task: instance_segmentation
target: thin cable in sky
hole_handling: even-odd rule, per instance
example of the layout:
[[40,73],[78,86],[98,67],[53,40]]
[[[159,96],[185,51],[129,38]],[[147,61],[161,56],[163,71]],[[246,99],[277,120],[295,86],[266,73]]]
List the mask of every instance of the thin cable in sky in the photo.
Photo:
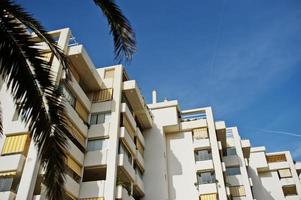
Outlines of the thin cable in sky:
[[288,135],[289,136],[301,138],[301,135],[299,134],[294,133],[285,131],[272,130],[266,129],[250,128],[251,129],[258,131],[259,131],[267,133],[276,134],[280,135],[278,134],[282,135],[280,134],[284,135]]
[[223,23],[224,15],[226,4],[226,0],[222,0],[221,5],[221,9],[219,17],[219,20],[217,25],[216,40],[214,45],[213,54],[211,61],[209,65],[210,67],[213,80],[214,80],[215,70],[214,70],[216,58],[217,57],[217,53],[218,51],[221,38]]

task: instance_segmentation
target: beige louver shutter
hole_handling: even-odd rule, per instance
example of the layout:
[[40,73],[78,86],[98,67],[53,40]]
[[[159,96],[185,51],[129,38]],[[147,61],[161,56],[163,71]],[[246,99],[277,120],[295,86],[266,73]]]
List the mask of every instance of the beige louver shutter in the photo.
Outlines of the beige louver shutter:
[[103,102],[112,100],[113,94],[113,89],[111,88],[102,90],[99,91],[94,93],[93,97],[93,101],[94,103],[99,102]]
[[233,197],[235,197],[246,196],[245,191],[245,190],[244,186],[233,186],[231,187],[230,188],[230,192]]
[[208,138],[208,133],[207,128],[200,128],[196,129],[193,129],[193,138],[196,139],[204,139]]
[[282,169],[278,170],[280,177],[281,178],[291,177],[292,176],[290,170],[291,169]]
[[217,200],[217,194],[205,194],[200,196],[200,200]]

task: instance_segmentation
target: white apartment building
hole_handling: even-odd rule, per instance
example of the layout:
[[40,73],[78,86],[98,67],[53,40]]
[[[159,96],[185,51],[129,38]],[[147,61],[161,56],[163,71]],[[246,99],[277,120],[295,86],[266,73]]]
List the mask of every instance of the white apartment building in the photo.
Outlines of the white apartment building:
[[[211,107],[200,108],[189,110],[181,110],[177,100],[157,102],[156,92],[153,92],[153,102],[147,106],[135,80],[130,80],[124,68],[120,65],[96,69],[83,46],[73,40],[70,29],[67,28],[50,32],[64,52],[69,57],[72,64],[71,68],[72,80],[66,81],[64,72],[57,59],[52,56],[45,47],[45,57],[51,61],[56,77],[56,81],[61,87],[67,100],[66,107],[72,134],[68,138],[69,145],[66,162],[68,168],[64,188],[70,200],[214,200],[248,200],[285,199],[294,200],[301,199],[301,188],[299,176],[301,171],[301,166],[294,163],[289,152],[266,153],[264,147],[252,148],[249,140],[241,139],[237,127],[226,127],[225,121],[215,121]],[[0,96],[2,107],[4,134],[0,139],[0,200],[46,200],[43,182],[43,170],[40,165],[36,149],[26,126],[20,121],[17,109],[10,95],[6,90],[6,86],[2,85]]]

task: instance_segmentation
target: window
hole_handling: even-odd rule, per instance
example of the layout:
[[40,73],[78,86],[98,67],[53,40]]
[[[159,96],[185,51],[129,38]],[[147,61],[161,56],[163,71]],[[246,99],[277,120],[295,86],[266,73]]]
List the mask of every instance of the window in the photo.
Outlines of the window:
[[143,174],[139,168],[139,166],[138,168],[136,164],[135,170],[137,175],[142,179],[143,175]]
[[93,140],[88,140],[87,146],[87,150],[89,151],[93,151],[102,150],[106,148],[107,146],[107,139],[97,139]]
[[72,107],[76,106],[75,105],[75,98],[72,94],[66,87],[62,85],[61,87],[62,93],[64,96],[67,102],[69,102]]
[[278,169],[278,174],[280,178],[285,178],[292,177],[292,175],[290,169],[280,169],[279,171]]
[[230,186],[230,193],[232,196],[233,197],[237,197],[246,196],[245,190],[244,186]]
[[214,172],[201,172],[197,174],[198,178],[198,183],[200,184],[204,184],[215,183],[216,181]]
[[298,195],[297,194],[296,185],[292,185],[290,186],[286,186],[282,188],[283,190],[284,196]]
[[234,167],[226,167],[226,173],[228,176],[232,176],[241,174],[240,167],[238,166]]
[[130,164],[132,165],[132,157],[130,153],[122,143],[120,143],[119,148],[119,154],[123,154],[127,157]]
[[8,177],[10,178],[0,178],[0,192],[9,191],[10,191],[13,183],[13,177]]
[[200,161],[211,160],[212,158],[211,150],[209,149],[204,149],[206,150],[201,150],[195,151],[195,161]]
[[224,156],[226,156],[237,155],[235,147],[231,147],[227,148],[225,152],[224,151]]
[[0,173],[0,192],[10,191],[15,192],[16,192],[20,181],[20,177],[16,177],[16,172],[14,171],[15,172],[11,171],[13,172],[8,172]]
[[229,138],[233,138],[233,134],[232,129],[226,129],[226,137]]
[[96,124],[100,124],[104,123],[109,122],[111,117],[111,113],[109,112],[106,112],[102,113],[95,113],[91,114],[90,124],[92,125]]

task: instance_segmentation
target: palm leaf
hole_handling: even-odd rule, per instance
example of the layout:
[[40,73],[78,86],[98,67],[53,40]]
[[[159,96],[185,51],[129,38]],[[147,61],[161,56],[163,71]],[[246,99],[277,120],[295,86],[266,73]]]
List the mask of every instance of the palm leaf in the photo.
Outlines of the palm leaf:
[[69,64],[67,58],[57,45],[53,38],[49,35],[42,25],[33,17],[28,13],[20,6],[16,4],[9,0],[4,0],[0,2],[0,8],[2,8],[12,15],[18,20],[28,29],[32,31],[37,35],[39,40],[46,43],[49,47],[51,51],[60,62],[67,73],[67,77],[69,77],[68,64]]
[[106,17],[110,28],[111,34],[113,35],[114,45],[115,59],[119,62],[121,62],[124,57],[127,61],[131,60],[131,59],[133,55],[136,51],[136,41],[134,32],[128,20],[122,13],[119,7],[111,0],[94,0],[95,4],[100,7],[103,13]]
[[63,102],[59,91],[53,82],[54,78],[50,71],[51,67],[48,63],[43,60],[42,51],[37,48],[38,42],[32,39],[31,35],[27,31],[26,26],[5,9],[2,8],[0,3],[0,74],[13,97],[15,103],[19,103],[21,118],[28,126],[29,130],[33,136],[33,139],[39,150],[39,156],[45,169],[45,184],[47,187],[47,193],[48,199],[63,199],[64,195],[64,190],[62,186],[64,183],[66,140],[66,136],[69,132],[66,123],[66,119]]

